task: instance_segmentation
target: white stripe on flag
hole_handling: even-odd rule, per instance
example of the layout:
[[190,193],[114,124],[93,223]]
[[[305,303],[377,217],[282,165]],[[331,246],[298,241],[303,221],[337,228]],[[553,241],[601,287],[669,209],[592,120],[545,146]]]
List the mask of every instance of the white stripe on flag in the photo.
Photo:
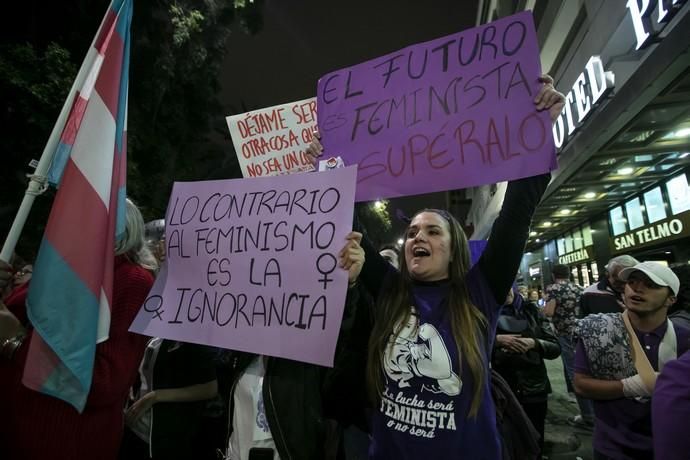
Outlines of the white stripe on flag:
[[104,60],[104,56],[98,53],[94,47],[88,50],[85,60],[86,61],[92,62],[89,71],[80,91],[80,95],[85,99],[89,99],[93,90]]
[[99,313],[97,329],[97,343],[101,343],[107,340],[109,336],[109,331],[111,315],[111,312],[107,297],[104,290],[102,288],[100,294]]
[[92,95],[89,102],[73,147],[71,155],[72,159],[100,197],[106,209],[109,209],[113,166],[113,158],[115,146],[115,121],[96,90]]
[[55,152],[58,146],[67,121],[78,91],[81,91],[88,74],[98,53],[95,48],[95,45],[108,16],[109,8],[103,18],[87,52],[86,56],[73,83],[69,93],[63,105],[60,113],[42,153],[39,164],[34,173],[39,176],[45,176],[49,169]]

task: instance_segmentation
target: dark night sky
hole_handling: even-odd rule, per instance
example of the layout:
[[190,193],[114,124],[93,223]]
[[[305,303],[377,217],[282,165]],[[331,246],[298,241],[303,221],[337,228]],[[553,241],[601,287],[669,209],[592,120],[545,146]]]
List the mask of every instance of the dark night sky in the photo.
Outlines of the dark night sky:
[[316,94],[316,83],[319,77],[331,71],[390,53],[405,46],[451,34],[473,26],[476,19],[477,0],[437,0],[426,2],[406,0],[331,1],[323,0],[266,0],[263,9],[263,28],[258,34],[251,36],[240,32],[236,26],[227,44],[227,52],[222,72],[222,91],[220,97],[227,115],[311,97]]
[[[254,36],[245,33],[236,19],[226,46],[226,53],[220,76],[221,89],[218,96],[223,108],[215,117],[214,126],[225,125],[224,118],[229,115],[315,96],[318,77],[332,71],[390,53],[409,45],[445,36],[474,26],[478,0],[433,0],[428,2],[407,0],[354,0],[348,1],[322,0],[264,0],[262,12],[263,26]],[[93,19],[101,17],[109,0],[81,0],[65,4],[28,0],[14,6],[19,14],[7,14],[0,18],[0,37],[3,41],[34,37],[33,42],[57,41],[70,49],[80,50],[86,48],[83,31],[68,28],[51,18],[69,15],[89,30],[95,30],[98,24]],[[429,196],[393,200],[389,210],[393,216],[398,208],[408,215],[421,207],[444,207],[444,193]],[[226,130],[210,134],[210,142],[220,146],[229,155],[235,155],[230,137]],[[229,178],[227,169],[218,167],[218,173]]]
[[[437,0],[426,2],[406,0],[333,1],[315,0],[266,0],[263,11],[263,29],[254,36],[242,33],[236,23],[227,45],[227,52],[221,75],[221,89],[220,99],[225,111],[224,116],[316,96],[317,79],[326,73],[390,53],[409,45],[430,40],[475,26],[477,7],[477,0]],[[394,226],[393,234],[401,233],[405,226],[394,217],[397,209],[408,215],[423,207],[445,207],[445,193],[395,199],[388,205]],[[221,141],[234,156],[231,138],[227,135]]]

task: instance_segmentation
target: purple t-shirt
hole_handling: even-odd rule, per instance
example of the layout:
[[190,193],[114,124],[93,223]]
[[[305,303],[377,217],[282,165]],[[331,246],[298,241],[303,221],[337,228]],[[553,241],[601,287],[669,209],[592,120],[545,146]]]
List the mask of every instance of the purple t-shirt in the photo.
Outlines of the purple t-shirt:
[[[651,402],[639,402],[635,399],[623,398],[610,400],[592,400],[595,414],[595,427],[593,439],[593,446],[596,451],[613,458],[623,460],[653,460]],[[664,322],[660,327],[651,332],[647,333],[636,331],[640,343],[653,368],[658,371],[658,356],[659,346],[666,331],[668,322]],[[588,358],[581,339],[577,345],[575,356],[575,373],[591,375]],[[689,349],[690,331],[678,326],[673,326],[676,333],[678,357]]]
[[[458,372],[458,355],[447,312],[448,285],[415,285],[413,289],[414,307],[410,322],[402,328],[397,337],[391,337],[392,346],[384,354],[384,390],[379,408],[372,416],[372,440],[369,457],[376,460],[389,459],[451,458],[456,459],[495,460],[501,458],[501,445],[496,425],[495,408],[490,392],[490,379],[487,365],[480,407],[476,418],[468,418],[473,394],[474,383],[469,369],[464,361],[462,370]],[[472,302],[486,317],[489,324],[488,337],[494,337],[499,308],[483,275],[476,265],[465,277]],[[490,347],[482,343],[482,353],[488,364]]]
[[652,400],[652,425],[654,449],[657,459],[670,460],[687,460],[690,453],[690,439],[687,424],[690,419],[690,352],[686,352],[678,359],[666,364],[656,383],[655,389]]

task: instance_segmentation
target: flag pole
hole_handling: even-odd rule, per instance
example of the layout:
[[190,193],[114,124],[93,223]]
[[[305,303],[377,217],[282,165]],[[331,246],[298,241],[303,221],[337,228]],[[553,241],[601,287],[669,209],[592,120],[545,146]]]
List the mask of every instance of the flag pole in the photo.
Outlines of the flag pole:
[[36,197],[46,191],[48,187],[46,175],[49,169],[64,128],[72,108],[78,89],[82,86],[88,75],[95,57],[91,55],[107,17],[107,12],[101,22],[97,32],[88,49],[87,54],[74,81],[44,149],[34,173],[29,178],[30,180],[19,208],[0,253],[0,260],[9,263]]
[[9,263],[28,216],[30,210],[34,202],[36,196],[42,194],[47,187],[45,173],[48,169],[45,169],[42,176],[36,173],[30,177],[30,181],[22,201],[3,246],[0,256],[0,260]]

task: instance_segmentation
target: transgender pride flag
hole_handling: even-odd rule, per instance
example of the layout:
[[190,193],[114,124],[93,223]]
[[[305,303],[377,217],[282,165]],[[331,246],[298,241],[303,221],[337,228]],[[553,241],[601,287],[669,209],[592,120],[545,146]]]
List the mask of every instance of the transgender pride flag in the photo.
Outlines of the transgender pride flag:
[[83,63],[72,91],[65,104],[71,108],[64,124],[53,129],[61,131],[49,174],[50,182],[59,185],[35,265],[27,303],[29,317],[34,329],[23,378],[26,387],[63,399],[82,413],[91,387],[96,345],[108,338],[112,297],[114,258],[114,242],[124,231],[126,167],[126,121],[132,0],[113,0]]

